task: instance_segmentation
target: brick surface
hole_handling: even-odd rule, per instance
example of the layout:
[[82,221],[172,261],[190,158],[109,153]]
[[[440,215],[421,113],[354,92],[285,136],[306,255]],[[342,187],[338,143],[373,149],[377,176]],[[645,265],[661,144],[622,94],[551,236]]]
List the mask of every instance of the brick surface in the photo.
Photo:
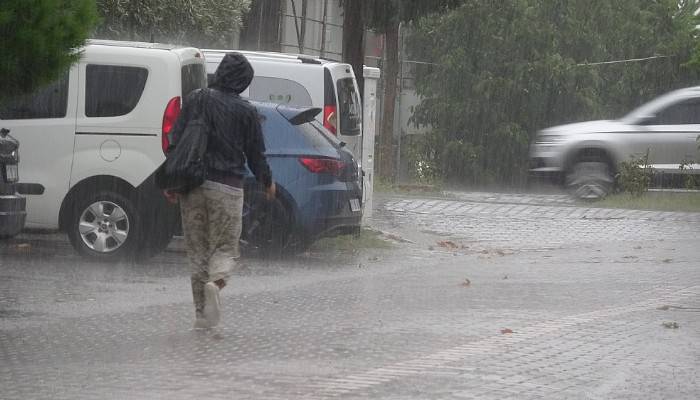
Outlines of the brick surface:
[[[367,399],[694,399],[700,397],[698,382],[700,314],[700,251],[697,246],[700,214],[587,209],[520,194],[518,201],[498,202],[481,193],[479,202],[464,200],[378,198],[373,225],[378,229],[405,239],[389,250],[360,249],[346,253],[323,249],[285,260],[248,259],[223,293],[224,314],[221,328],[202,332],[189,330],[193,321],[187,269],[179,244],[146,264],[95,264],[76,258],[62,236],[33,234],[0,244],[0,399],[324,399],[328,398]],[[663,327],[664,322],[677,322],[677,329]]]

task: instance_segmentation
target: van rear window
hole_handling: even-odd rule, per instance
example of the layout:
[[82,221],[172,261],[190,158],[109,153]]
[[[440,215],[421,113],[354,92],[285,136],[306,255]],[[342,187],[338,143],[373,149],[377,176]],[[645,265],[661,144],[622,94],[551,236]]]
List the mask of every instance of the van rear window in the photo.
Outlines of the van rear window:
[[141,67],[106,65],[91,65],[86,66],[85,113],[86,117],[114,117],[128,114],[136,107],[142,95],[148,76],[148,69]]
[[280,78],[256,76],[253,79],[249,87],[249,98],[253,100],[303,107],[312,106],[312,100],[310,95],[306,89],[298,83],[291,80]]
[[352,78],[345,78],[337,81],[338,104],[339,118],[339,130],[342,135],[359,135],[361,132],[362,116],[361,103],[354,82]]
[[181,70],[181,76],[182,96],[185,97],[194,90],[207,87],[207,76],[204,70],[204,66],[200,64],[191,64],[187,65],[184,65]]

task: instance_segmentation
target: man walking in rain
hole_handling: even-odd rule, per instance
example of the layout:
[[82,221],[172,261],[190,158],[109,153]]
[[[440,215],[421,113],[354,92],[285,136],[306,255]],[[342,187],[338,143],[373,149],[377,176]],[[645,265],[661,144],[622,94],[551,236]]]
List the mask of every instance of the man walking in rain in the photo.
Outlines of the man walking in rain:
[[239,96],[249,85],[253,78],[253,68],[243,54],[232,52],[224,57],[208,90],[196,91],[186,97],[181,114],[173,130],[173,138],[183,131],[188,121],[200,118],[207,124],[208,142],[205,160],[207,167],[207,180],[200,186],[184,194],[178,194],[166,191],[165,195],[173,202],[179,197],[187,252],[192,268],[191,282],[195,313],[195,329],[211,328],[219,324],[220,316],[220,303],[219,292],[225,286],[240,256],[239,243],[242,228],[243,178],[246,172],[245,163],[265,187],[268,200],[274,199],[276,189],[264,154],[265,148],[258,114],[255,108]]

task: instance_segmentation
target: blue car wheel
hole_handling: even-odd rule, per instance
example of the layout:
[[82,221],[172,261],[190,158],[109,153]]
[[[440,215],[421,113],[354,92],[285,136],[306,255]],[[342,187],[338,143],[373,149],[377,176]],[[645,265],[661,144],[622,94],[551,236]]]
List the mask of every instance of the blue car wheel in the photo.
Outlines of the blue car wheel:
[[243,226],[241,238],[246,248],[259,250],[261,254],[269,255],[279,254],[286,249],[290,243],[292,230],[290,215],[285,206],[278,198],[273,201],[267,201],[264,191],[256,190],[246,190],[243,209]]

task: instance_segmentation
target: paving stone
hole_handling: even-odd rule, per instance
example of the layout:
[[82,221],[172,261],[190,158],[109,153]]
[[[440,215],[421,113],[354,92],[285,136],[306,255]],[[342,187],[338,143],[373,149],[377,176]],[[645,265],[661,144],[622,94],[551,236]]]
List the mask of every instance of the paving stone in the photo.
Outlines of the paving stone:
[[[636,399],[641,398],[694,399],[699,397],[697,362],[700,357],[700,251],[697,246],[700,218],[694,213],[664,213],[576,208],[564,198],[525,195],[475,194],[456,200],[379,198],[375,215],[376,227],[416,239],[390,250],[311,254],[280,261],[248,260],[223,293],[223,325],[215,331],[191,331],[192,311],[186,266],[177,247],[144,265],[97,265],[77,258],[61,236],[39,237],[32,257],[0,245],[0,399],[194,399],[371,399]],[[435,244],[439,240],[452,240],[459,248],[448,250]],[[661,323],[676,321],[680,329],[665,329]]]

